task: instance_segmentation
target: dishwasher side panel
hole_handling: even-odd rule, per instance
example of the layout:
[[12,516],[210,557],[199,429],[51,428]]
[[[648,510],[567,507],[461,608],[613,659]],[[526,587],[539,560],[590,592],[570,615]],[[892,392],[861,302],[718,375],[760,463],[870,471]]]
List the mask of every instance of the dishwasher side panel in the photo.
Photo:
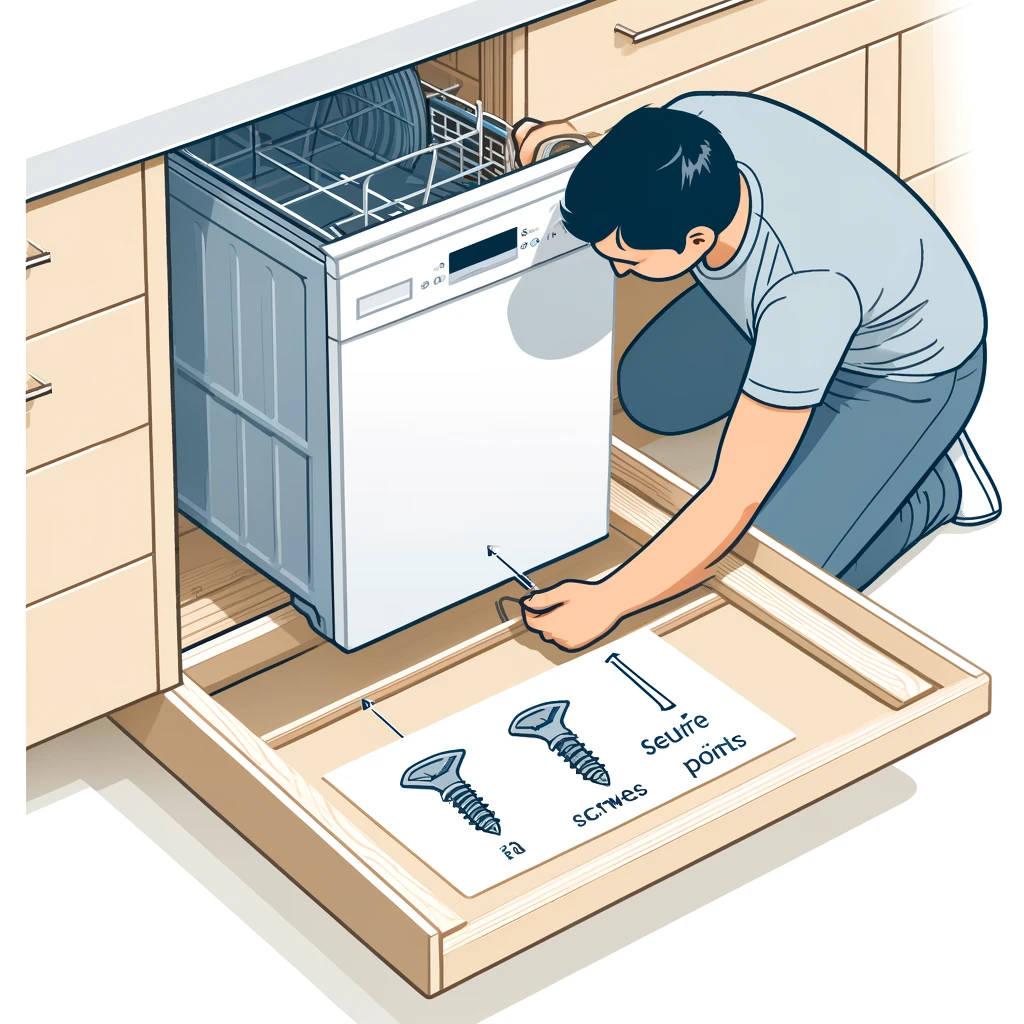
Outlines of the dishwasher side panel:
[[170,262],[175,404],[175,443],[179,510],[289,592],[317,630],[331,636],[333,627],[325,273],[322,255],[244,197],[237,196],[181,159],[170,161]]

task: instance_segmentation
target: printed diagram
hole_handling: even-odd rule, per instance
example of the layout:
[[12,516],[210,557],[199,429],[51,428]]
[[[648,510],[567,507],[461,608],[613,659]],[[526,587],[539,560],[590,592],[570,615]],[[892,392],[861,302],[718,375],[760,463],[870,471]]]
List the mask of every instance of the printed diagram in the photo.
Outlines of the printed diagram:
[[[363,719],[378,735],[380,746],[323,774],[324,781],[386,833],[465,896],[474,895],[633,820],[700,785],[744,765],[794,738],[792,731],[655,634],[642,630],[486,696],[458,711],[425,724],[430,708],[402,707],[400,740],[368,715]],[[667,686],[680,707],[666,715],[655,696],[640,697],[623,679],[617,661],[649,687],[648,679]],[[447,802],[458,814],[441,808]]]
[[460,776],[459,771],[466,753],[465,749],[443,751],[424,758],[407,768],[401,779],[401,787],[409,789],[432,789],[439,793],[444,802],[449,803],[478,830],[495,835],[501,835],[500,822],[478,795]]
[[658,705],[661,710],[666,711],[674,709],[677,705],[669,699],[622,660],[618,653],[612,653],[605,659],[606,663],[611,664],[616,668],[632,682],[647,696]]
[[518,737],[534,737],[545,741],[551,750],[559,755],[580,775],[586,780],[603,786],[610,786],[610,776],[604,765],[580,742],[579,737],[564,723],[564,716],[569,707],[569,700],[561,700],[535,705],[519,713],[512,721],[508,730],[510,735]]

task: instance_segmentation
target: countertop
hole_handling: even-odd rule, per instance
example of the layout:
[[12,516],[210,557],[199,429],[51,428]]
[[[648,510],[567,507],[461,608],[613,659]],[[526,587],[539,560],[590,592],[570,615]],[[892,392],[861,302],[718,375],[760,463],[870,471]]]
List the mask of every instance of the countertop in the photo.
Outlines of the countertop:
[[[461,5],[451,0],[420,0],[411,19],[409,4],[384,0],[360,4],[343,3],[313,10],[296,5],[249,3],[242,8],[192,0],[178,0],[163,18],[139,19],[139,5],[115,0],[81,12],[65,11],[38,60],[48,71],[32,82],[31,93],[33,115],[28,121],[27,197],[31,199],[164,152],[191,141],[396,68],[411,64],[576,5],[562,0],[480,0]],[[52,51],[55,35],[70,42],[58,56]],[[132,88],[134,76],[145,76],[145,90]],[[273,34],[272,56],[268,56],[267,33]]]

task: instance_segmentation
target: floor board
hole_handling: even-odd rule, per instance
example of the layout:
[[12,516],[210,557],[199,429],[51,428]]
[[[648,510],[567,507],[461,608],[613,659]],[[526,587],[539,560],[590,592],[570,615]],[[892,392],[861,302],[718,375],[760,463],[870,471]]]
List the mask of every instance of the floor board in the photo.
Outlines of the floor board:
[[179,515],[179,599],[181,610],[181,644],[184,649],[235,626],[267,613],[288,603],[288,594],[203,531]]

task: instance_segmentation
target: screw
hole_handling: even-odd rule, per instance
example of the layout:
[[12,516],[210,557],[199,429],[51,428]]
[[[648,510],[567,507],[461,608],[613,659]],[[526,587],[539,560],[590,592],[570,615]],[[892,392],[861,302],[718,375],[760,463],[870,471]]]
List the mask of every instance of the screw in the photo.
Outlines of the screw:
[[509,732],[512,736],[535,737],[546,741],[550,749],[560,756],[586,780],[605,786],[610,786],[610,777],[605,767],[580,741],[577,735],[564,724],[564,716],[570,703],[563,700],[538,704],[519,713],[510,724]]
[[433,789],[439,793],[444,802],[448,802],[477,829],[495,835],[501,835],[499,820],[477,794],[459,775],[459,770],[466,753],[464,749],[446,751],[428,756],[406,769],[400,783],[403,788]]

